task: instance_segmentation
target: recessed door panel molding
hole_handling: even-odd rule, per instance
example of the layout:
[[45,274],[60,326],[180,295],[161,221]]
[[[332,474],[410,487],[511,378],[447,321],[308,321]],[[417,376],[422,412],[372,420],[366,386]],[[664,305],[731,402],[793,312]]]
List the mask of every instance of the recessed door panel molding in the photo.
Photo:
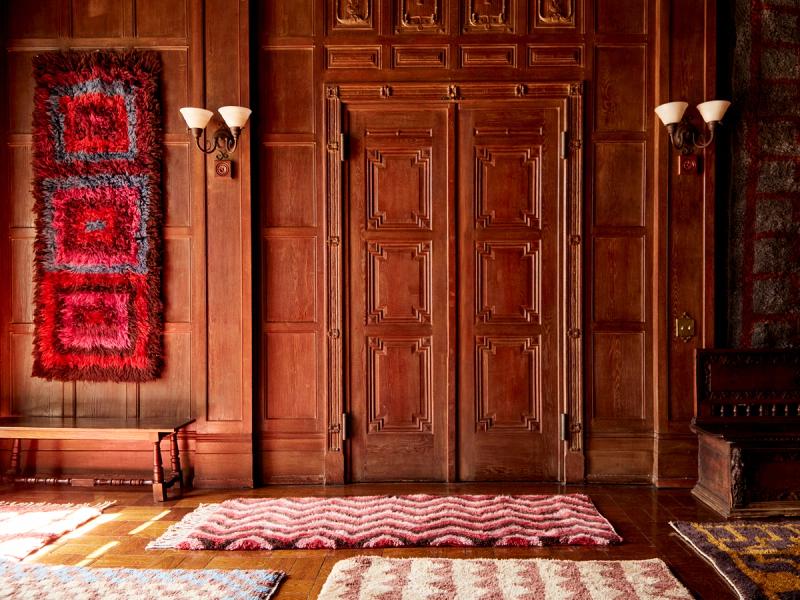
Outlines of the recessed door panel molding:
[[[582,181],[581,164],[582,84],[573,82],[407,83],[335,83],[327,86],[327,167],[328,294],[329,382],[327,465],[343,463],[354,481],[531,479],[577,481],[583,478],[582,329]],[[567,442],[559,441],[560,413],[567,413]],[[387,203],[386,188],[397,190]]]
[[367,344],[367,405],[368,413],[367,434],[372,435],[390,432],[431,433],[433,426],[433,373],[431,339],[427,336],[417,337],[369,337]]
[[488,241],[478,242],[476,247],[477,287],[475,294],[476,300],[476,318],[486,323],[538,323],[540,319],[541,259],[538,239],[524,242],[508,241]]
[[[379,147],[371,147],[366,155],[368,160],[366,197],[367,207],[367,228],[377,230],[429,230],[431,225],[432,205],[432,187],[430,166],[431,150],[428,142],[426,146],[396,147],[396,140],[403,135],[402,131],[386,131],[372,129],[365,133],[371,144],[377,143]],[[419,132],[429,138],[430,132]]]
[[489,336],[477,338],[476,347],[476,430],[484,432],[497,431],[499,435],[508,430],[541,431],[542,400],[541,377],[541,358],[538,338],[531,337],[517,338],[497,338]]
[[397,7],[395,33],[446,33],[446,12],[443,6],[444,0],[395,0]]
[[[508,227],[538,228],[541,209],[541,147],[528,145],[524,146],[496,145],[475,147],[476,173],[475,195],[476,205],[476,225],[481,228],[490,229]],[[503,133],[497,129],[484,128],[474,131],[476,136]],[[529,133],[535,135],[540,135],[541,129]],[[525,135],[525,132],[516,131],[515,135]]]
[[346,308],[348,315],[349,429],[351,433],[351,471],[354,481],[410,479],[442,481],[448,478],[448,440],[447,413],[453,386],[448,366],[451,340],[448,336],[451,286],[449,253],[452,226],[449,122],[452,109],[446,104],[395,103],[388,95],[381,104],[347,105],[342,113],[345,121],[346,219],[348,282]]
[[389,323],[423,324],[431,322],[432,258],[430,242],[369,242],[367,250],[367,322],[376,324]]
[[[459,475],[462,480],[521,479],[529,478],[557,480],[565,476],[565,455],[558,435],[559,416],[574,399],[563,392],[571,377],[569,363],[559,350],[567,339],[568,324],[564,316],[577,300],[566,283],[567,274],[562,270],[571,247],[564,235],[567,219],[580,216],[564,210],[565,166],[560,150],[564,131],[571,127],[566,100],[535,99],[527,103],[470,103],[460,107],[457,126],[458,156],[463,162],[459,170],[459,298],[462,317],[459,323]],[[462,318],[474,309],[475,319]]]

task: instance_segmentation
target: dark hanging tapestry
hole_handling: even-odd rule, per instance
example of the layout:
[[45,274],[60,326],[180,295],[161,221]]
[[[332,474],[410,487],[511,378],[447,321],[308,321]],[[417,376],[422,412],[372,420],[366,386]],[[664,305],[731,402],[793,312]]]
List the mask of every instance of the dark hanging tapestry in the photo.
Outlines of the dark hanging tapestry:
[[736,39],[733,70],[733,119],[736,124],[733,139],[732,192],[731,196],[729,337],[731,345],[737,347],[779,347],[800,346],[800,0],[735,0],[735,27]]
[[33,376],[59,380],[146,381],[158,377],[162,360],[161,243],[161,200],[160,196],[161,140],[158,89],[160,62],[156,52],[46,52],[34,58],[35,91],[33,168],[36,223],[35,258],[35,326]]

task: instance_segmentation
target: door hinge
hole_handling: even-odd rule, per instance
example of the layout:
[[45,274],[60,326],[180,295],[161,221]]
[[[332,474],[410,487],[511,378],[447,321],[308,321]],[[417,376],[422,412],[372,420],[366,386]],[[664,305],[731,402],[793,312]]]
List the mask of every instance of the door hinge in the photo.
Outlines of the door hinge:
[[569,441],[569,429],[570,431],[569,422],[569,415],[566,413],[560,413],[560,439],[563,441]]
[[568,131],[561,131],[561,140],[560,159],[567,159],[568,137]]
[[341,416],[341,440],[343,441],[347,440],[348,431],[347,426],[348,418],[348,414],[344,411]]
[[340,157],[340,161],[345,163],[346,159],[346,146],[345,144],[346,138],[344,133],[340,133],[339,139]]

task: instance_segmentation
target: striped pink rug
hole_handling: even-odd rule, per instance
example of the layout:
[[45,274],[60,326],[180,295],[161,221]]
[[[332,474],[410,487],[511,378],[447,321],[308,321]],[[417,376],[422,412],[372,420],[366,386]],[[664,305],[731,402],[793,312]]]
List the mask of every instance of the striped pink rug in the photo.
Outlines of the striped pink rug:
[[579,561],[532,559],[416,559],[389,559],[371,556],[362,556],[341,561],[335,564],[317,600],[377,600],[413,598],[419,600],[588,600],[689,600],[693,597],[671,574],[665,563],[658,559],[627,561]]
[[440,496],[418,495],[234,499],[218,504],[202,505],[148,545],[147,549],[224,550],[247,550],[297,548],[372,548],[414,546],[537,546],[557,544],[604,545],[620,542],[621,538],[585,495],[521,495],[517,496],[473,495]]
[[0,560],[20,560],[87,522],[99,516],[104,509],[114,504],[112,501],[93,504],[69,504],[0,502]]

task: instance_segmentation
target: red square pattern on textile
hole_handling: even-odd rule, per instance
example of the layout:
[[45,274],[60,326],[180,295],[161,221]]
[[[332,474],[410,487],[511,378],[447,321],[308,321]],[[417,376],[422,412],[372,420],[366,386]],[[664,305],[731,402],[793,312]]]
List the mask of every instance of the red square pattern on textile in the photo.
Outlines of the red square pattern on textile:
[[120,95],[110,95],[93,92],[72,97],[66,96],[62,97],[59,104],[64,117],[64,137],[65,147],[68,152],[102,153],[107,152],[127,152],[129,148],[129,140],[127,128],[128,118],[124,97]]
[[139,191],[135,188],[108,187],[60,189],[52,198],[54,242],[55,246],[54,266],[102,266],[137,265],[139,249],[138,234],[142,225],[139,203]]
[[46,301],[41,304],[41,326],[38,331],[42,365],[55,371],[82,368],[125,368],[144,369],[148,364],[147,346],[150,335],[150,326],[147,318],[149,289],[147,277],[128,274],[77,274],[66,272],[46,272],[40,283],[40,292]]
[[129,291],[78,291],[70,293],[65,293],[57,298],[59,305],[57,309],[59,326],[56,331],[60,344],[67,349],[86,350],[104,349],[123,350],[130,347],[129,320],[129,308],[134,299],[133,294]]

